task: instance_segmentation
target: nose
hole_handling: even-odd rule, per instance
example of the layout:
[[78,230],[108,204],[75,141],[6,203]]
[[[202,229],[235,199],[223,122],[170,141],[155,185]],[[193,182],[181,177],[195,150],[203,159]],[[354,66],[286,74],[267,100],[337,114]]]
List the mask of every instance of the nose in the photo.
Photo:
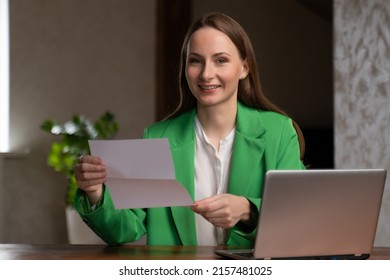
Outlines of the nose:
[[213,64],[209,62],[205,62],[203,66],[201,74],[201,78],[206,81],[211,80],[215,75],[215,70]]

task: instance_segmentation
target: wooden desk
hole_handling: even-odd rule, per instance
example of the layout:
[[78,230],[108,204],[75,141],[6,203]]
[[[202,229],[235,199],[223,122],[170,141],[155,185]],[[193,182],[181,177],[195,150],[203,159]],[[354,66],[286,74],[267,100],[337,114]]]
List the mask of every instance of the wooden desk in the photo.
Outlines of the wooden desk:
[[[38,245],[16,244],[0,244],[0,260],[80,260],[84,259],[91,260],[158,260],[162,259],[185,260],[213,260],[220,259],[214,253],[214,249],[219,249],[224,247],[204,246],[206,247],[184,246],[156,246],[134,245],[128,245],[113,247],[102,245]],[[390,260],[390,248],[375,248],[372,253],[370,259],[379,260]]]
[[197,259],[217,259],[213,252],[218,247],[174,246],[157,246],[135,245],[126,245],[113,247],[104,245],[38,245],[16,244],[0,244],[0,259],[6,259],[10,260],[17,259],[28,259],[44,260],[48,259],[57,260],[64,260],[71,259],[76,260],[80,259],[97,260],[123,260],[174,259],[182,259],[186,260]]

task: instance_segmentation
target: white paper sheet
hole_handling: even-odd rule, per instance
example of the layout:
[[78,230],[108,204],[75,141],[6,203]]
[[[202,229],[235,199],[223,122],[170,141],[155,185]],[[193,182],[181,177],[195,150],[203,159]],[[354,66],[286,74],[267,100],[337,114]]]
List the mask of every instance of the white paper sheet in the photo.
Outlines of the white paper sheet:
[[129,208],[143,208],[173,206],[185,206],[192,205],[193,202],[187,191],[180,183],[176,181],[172,157],[167,139],[133,139],[131,140],[90,140],[89,144],[92,155],[100,157],[106,166],[108,175],[106,184],[108,187],[114,202],[116,209]]

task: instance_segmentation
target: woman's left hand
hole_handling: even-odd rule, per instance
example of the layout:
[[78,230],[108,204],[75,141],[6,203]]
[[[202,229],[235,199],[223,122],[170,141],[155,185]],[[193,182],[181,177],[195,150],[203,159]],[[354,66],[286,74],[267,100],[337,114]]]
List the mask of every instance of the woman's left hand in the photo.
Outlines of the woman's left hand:
[[195,202],[191,207],[193,211],[201,215],[212,224],[217,227],[226,228],[231,228],[236,225],[240,221],[245,223],[249,221],[250,217],[250,203],[245,197],[232,195],[233,194],[219,194]]

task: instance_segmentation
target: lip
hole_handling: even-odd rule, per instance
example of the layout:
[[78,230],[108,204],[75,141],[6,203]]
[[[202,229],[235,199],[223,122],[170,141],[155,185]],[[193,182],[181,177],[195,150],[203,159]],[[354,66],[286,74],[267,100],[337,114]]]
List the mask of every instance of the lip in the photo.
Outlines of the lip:
[[207,93],[211,93],[215,91],[222,86],[218,85],[205,85],[199,84],[198,87],[201,91]]

